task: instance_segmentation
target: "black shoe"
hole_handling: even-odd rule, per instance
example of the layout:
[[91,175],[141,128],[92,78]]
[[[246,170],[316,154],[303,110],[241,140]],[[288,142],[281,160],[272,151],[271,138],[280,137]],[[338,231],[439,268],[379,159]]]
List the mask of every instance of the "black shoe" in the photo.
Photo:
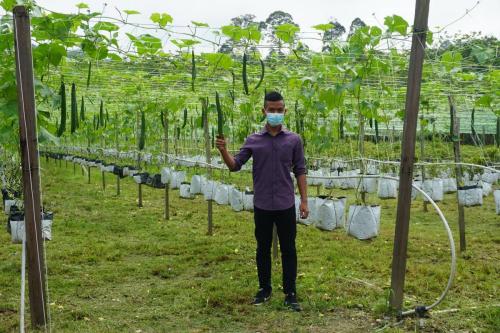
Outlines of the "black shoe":
[[256,294],[252,303],[254,305],[260,305],[266,302],[270,299],[272,291],[261,288]]
[[300,305],[297,300],[297,297],[295,293],[290,293],[285,296],[285,298],[284,305],[294,311],[299,312],[302,310]]

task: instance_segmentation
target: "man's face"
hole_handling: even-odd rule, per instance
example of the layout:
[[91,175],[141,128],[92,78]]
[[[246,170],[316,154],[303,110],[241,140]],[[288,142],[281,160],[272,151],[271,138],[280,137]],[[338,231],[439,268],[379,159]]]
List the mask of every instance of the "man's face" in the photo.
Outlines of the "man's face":
[[266,116],[266,113],[281,113],[286,114],[287,110],[285,107],[284,100],[279,100],[281,101],[266,101],[265,107],[262,109],[262,113]]

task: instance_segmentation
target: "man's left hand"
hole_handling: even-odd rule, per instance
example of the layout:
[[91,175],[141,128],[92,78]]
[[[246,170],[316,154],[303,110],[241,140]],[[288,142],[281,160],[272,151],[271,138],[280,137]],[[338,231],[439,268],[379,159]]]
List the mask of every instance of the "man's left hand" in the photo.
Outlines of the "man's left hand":
[[299,210],[300,214],[300,218],[305,219],[309,216],[309,212],[308,205],[307,201],[302,201],[300,204]]

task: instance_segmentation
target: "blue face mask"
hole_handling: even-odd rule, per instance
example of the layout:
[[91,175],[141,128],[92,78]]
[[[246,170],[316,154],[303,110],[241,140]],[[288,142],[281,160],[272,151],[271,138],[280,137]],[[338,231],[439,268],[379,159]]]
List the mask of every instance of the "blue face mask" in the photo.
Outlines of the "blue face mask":
[[284,113],[266,113],[267,122],[268,122],[270,126],[275,127],[283,124],[284,118]]

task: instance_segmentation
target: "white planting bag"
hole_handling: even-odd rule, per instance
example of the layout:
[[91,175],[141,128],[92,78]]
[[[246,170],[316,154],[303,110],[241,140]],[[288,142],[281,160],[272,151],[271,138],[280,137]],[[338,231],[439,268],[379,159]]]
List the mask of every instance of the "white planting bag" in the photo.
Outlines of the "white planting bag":
[[222,205],[228,205],[229,203],[229,189],[228,185],[223,184],[219,184],[216,188],[215,190],[215,194],[214,199],[217,204]]
[[207,181],[202,188],[203,188],[204,199],[207,200],[214,200],[217,184],[216,182],[211,180],[207,180]]
[[457,191],[457,186],[456,179],[452,178],[444,178],[443,181],[443,189],[444,193],[453,193]]
[[363,178],[359,180],[361,182],[360,186],[360,190],[361,192],[370,193],[375,193],[377,190],[378,189],[377,178]]
[[482,205],[483,202],[482,187],[474,185],[470,186],[458,187],[458,199],[460,204],[464,206],[478,206]]
[[309,216],[305,219],[301,218],[300,215],[300,200],[301,199],[296,196],[295,200],[296,204],[296,215],[299,223],[301,223],[305,225],[310,225],[317,222],[318,218],[317,207],[318,209],[318,204],[320,204],[325,200],[314,197],[310,197],[308,198],[308,202]]
[[232,187],[229,193],[229,201],[232,209],[237,212],[242,211],[244,208],[243,198],[244,196],[243,192],[240,191],[233,187]]
[[[416,200],[416,199],[420,194],[420,192],[412,186],[412,192],[411,194],[412,200]],[[422,186],[422,182],[419,180],[413,180],[413,185],[414,185],[420,189],[421,189]]]
[[52,239],[51,234],[51,228],[53,220],[52,219],[52,214],[43,214],[42,225],[42,235],[43,239],[47,240],[51,240]]
[[194,198],[194,196],[190,191],[190,184],[186,183],[182,183],[180,186],[179,190],[180,196],[181,198],[190,199]]
[[254,207],[253,202],[254,196],[253,191],[246,190],[243,196],[243,202],[244,210],[249,211],[253,211]]
[[[351,189],[356,188],[357,184],[357,179],[355,178],[342,178],[344,179],[339,179],[339,187],[342,189]],[[345,172],[341,172],[340,175],[341,176],[351,176],[356,175],[358,174],[354,171],[349,171]]]
[[16,220],[9,220],[11,232],[11,237],[12,243],[18,244],[22,242],[25,237],[25,231],[24,218],[23,220],[19,220],[15,219]]
[[[429,180],[425,180],[423,183],[422,188],[426,194],[428,194],[433,201],[437,202],[442,201],[444,196],[443,185],[443,181],[438,178],[434,178],[436,179]],[[423,201],[427,202],[429,201],[425,196]]]
[[498,181],[500,173],[498,172],[485,171],[482,175],[481,178],[483,182],[486,182],[490,184],[494,184]]
[[360,240],[369,239],[377,236],[379,232],[380,222],[380,206],[372,206],[350,205],[349,210],[348,219],[346,225],[347,233]]
[[392,198],[396,198],[397,196],[397,183],[395,180],[380,178],[378,184],[378,188],[377,193],[379,198],[385,199]]
[[482,192],[484,197],[488,196],[492,191],[492,185],[490,183],[483,181],[481,181],[482,188]]
[[201,194],[202,192],[202,187],[201,189],[202,183],[202,176],[198,175],[194,175],[191,180],[190,189],[191,194]]
[[169,184],[170,189],[175,189],[180,188],[181,183],[185,181],[186,176],[186,172],[184,171],[179,171],[177,172],[172,172],[171,176],[171,180]]
[[[161,170],[160,175],[161,173],[161,182],[164,184],[166,184],[170,182],[171,181],[171,177],[172,171],[171,169],[167,167],[163,167]],[[125,173],[125,168],[124,171]]]
[[9,199],[4,201],[4,210],[5,214],[9,214],[10,212],[10,208],[16,204],[16,200],[13,200]]
[[496,208],[496,214],[499,215],[500,215],[500,190],[495,190],[494,193],[494,197]]
[[328,199],[322,202],[322,203],[318,208],[318,220],[315,225],[320,229],[330,231],[334,229],[342,226],[344,214],[346,199],[345,197],[337,199]]

